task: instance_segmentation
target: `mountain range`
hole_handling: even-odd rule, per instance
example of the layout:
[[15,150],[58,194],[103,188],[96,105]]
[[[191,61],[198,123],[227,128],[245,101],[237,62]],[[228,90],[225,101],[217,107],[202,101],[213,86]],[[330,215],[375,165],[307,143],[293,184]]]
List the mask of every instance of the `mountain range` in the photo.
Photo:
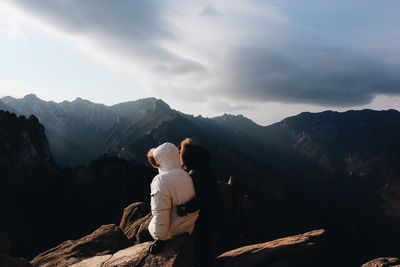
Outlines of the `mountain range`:
[[[253,139],[262,140],[264,135],[264,128],[242,116],[225,115],[211,119],[187,115],[174,110],[161,100],[150,98],[107,106],[78,98],[71,102],[66,101],[59,103],[43,101],[34,95],[28,95],[21,99],[17,99],[10,97],[1,98],[3,109],[15,112],[19,115],[29,116],[33,113],[45,126],[51,149],[57,163],[64,166],[73,166],[86,163],[104,153],[111,154],[127,159],[135,159],[143,162],[145,158],[143,149],[139,149],[137,143],[145,145],[155,145],[161,141],[157,135],[161,134],[164,139],[173,138],[169,141],[178,141],[185,136],[194,136],[200,139],[204,136],[218,138],[231,147],[232,141],[239,137],[244,140],[238,144],[243,148],[246,141],[253,143]],[[163,131],[176,131],[167,137]]]
[[[21,99],[2,97],[0,107],[27,117],[34,114],[45,127],[45,132],[49,142],[51,151],[57,164],[61,166],[75,166],[85,164],[105,153],[125,159],[146,163],[145,155],[148,149],[167,141],[177,143],[184,138],[189,136],[213,152],[214,166],[221,176],[247,174],[254,169],[267,170],[268,173],[277,173],[292,176],[300,171],[307,174],[307,178],[337,180],[341,177],[356,181],[367,180],[382,184],[398,180],[399,174],[398,160],[400,141],[400,114],[397,110],[377,111],[370,110],[339,112],[328,111],[319,113],[309,113],[305,112],[269,126],[260,126],[244,116],[227,114],[213,118],[194,117],[172,109],[162,100],[151,98],[117,104],[112,106],[98,104],[79,98],[71,102],[66,101],[59,103],[43,101],[34,95],[28,95]],[[287,162],[291,162],[291,168],[287,168]]]
[[[43,101],[34,95],[28,95],[21,99],[5,97],[0,100],[0,109],[7,110],[43,124],[47,138],[49,151],[37,158],[46,158],[44,166],[61,174],[63,181],[68,181],[71,172],[74,181],[84,187],[97,177],[97,170],[103,164],[133,170],[126,162],[146,163],[145,155],[148,149],[167,141],[177,144],[185,137],[190,137],[196,142],[209,149],[213,155],[212,163],[220,180],[226,181],[231,176],[237,177],[243,191],[253,199],[263,225],[259,230],[261,239],[268,239],[324,227],[330,234],[329,248],[336,252],[335,256],[353,257],[355,263],[378,257],[385,253],[396,253],[400,234],[400,114],[397,110],[378,111],[368,110],[340,112],[302,113],[268,126],[261,126],[244,117],[225,114],[214,118],[194,117],[172,109],[162,100],[150,98],[107,106],[79,98],[71,102],[66,101],[59,103]],[[136,190],[138,195],[145,186],[147,177]],[[98,201],[97,193],[86,201]],[[122,183],[131,189],[128,180]],[[345,244],[341,244],[344,237],[349,241]],[[81,192],[81,199],[85,198],[83,193],[87,188]],[[113,168],[114,172],[125,174]],[[128,198],[122,204],[127,205]]]

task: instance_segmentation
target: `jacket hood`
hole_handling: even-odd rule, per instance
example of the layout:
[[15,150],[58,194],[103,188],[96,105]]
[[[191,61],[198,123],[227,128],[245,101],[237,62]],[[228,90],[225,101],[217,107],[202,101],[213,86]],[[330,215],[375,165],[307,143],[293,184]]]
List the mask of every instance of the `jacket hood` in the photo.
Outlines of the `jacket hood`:
[[210,151],[200,146],[191,144],[185,144],[181,147],[181,151],[180,155],[183,166],[184,165],[189,169],[206,165],[208,165],[211,160],[211,155]]
[[170,143],[165,143],[155,148],[153,152],[153,156],[156,162],[159,166],[159,171],[162,172],[168,171],[177,168],[181,168],[180,165],[179,156],[179,152],[177,148],[174,144]]

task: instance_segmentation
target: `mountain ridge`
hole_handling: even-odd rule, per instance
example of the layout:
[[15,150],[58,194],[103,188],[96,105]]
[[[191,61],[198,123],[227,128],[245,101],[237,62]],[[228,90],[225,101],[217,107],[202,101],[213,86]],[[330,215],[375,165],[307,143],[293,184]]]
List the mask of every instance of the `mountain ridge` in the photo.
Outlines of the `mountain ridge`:
[[[396,137],[400,133],[396,128],[393,135],[388,130],[385,138],[379,136],[379,129],[391,126],[391,120],[400,121],[400,113],[392,109],[384,111],[364,110],[350,110],[345,112],[327,111],[316,113],[304,112],[268,126],[262,126],[241,115],[224,114],[213,118],[195,117],[175,110],[162,100],[153,97],[130,101],[108,106],[77,98],[73,101],[64,101],[60,103],[47,102],[32,94],[20,99],[3,97],[6,101],[5,108],[18,114],[28,116],[33,112],[45,126],[51,148],[57,162],[62,165],[75,165],[84,164],[104,153],[135,160],[145,163],[146,146],[155,146],[168,139],[159,140],[159,136],[166,135],[164,131],[171,132],[167,137],[175,142],[179,142],[178,138],[190,137],[200,140],[207,147],[217,146],[234,148],[241,152],[237,156],[248,158],[248,162],[259,162],[263,165],[267,162],[281,169],[285,169],[285,161],[297,162],[299,166],[310,164],[328,173],[338,168],[338,164],[347,166],[346,174],[363,173],[359,170],[361,159],[355,162],[349,147],[358,147],[367,142],[371,151],[364,149],[364,157],[382,150],[383,145],[395,145]],[[371,127],[378,127],[372,135],[363,137],[362,132],[370,131]],[[352,135],[360,135],[360,141],[351,142]],[[339,133],[351,130],[350,139]],[[263,155],[264,159],[260,161],[254,152]],[[378,136],[379,144],[372,144]],[[219,141],[211,146],[214,139]],[[354,148],[357,154],[362,152]],[[182,129],[179,134],[176,129]],[[340,146],[334,145],[339,141]],[[80,151],[78,156],[76,150]]]

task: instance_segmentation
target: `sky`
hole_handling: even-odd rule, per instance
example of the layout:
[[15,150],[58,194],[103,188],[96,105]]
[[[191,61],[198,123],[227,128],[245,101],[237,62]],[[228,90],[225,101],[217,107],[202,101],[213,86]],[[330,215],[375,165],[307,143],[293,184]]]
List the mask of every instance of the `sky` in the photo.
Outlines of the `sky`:
[[0,5],[0,97],[9,95],[19,97],[32,93],[43,99],[59,102],[79,97],[109,105],[149,97],[161,98],[173,108],[186,113],[210,117],[225,114],[242,114],[262,125],[267,125],[304,111],[318,112],[323,110],[376,109],[400,109],[400,15],[400,1],[343,0],[331,1],[309,0],[216,0],[212,1],[194,0],[165,0],[161,1],[143,0],[84,0],[1,0]]

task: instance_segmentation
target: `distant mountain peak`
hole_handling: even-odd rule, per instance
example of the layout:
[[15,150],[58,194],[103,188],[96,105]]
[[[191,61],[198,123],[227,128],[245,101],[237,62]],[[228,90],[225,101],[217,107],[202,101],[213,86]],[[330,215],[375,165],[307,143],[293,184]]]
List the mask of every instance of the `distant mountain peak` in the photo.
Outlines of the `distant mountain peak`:
[[84,99],[80,97],[76,97],[75,100],[71,101],[73,102],[84,101]]
[[156,99],[155,104],[156,102],[156,105],[164,107],[168,109],[171,109],[169,105],[161,99]]
[[158,99],[154,97],[147,97],[149,98],[145,98],[134,101],[132,102],[138,102],[153,103],[165,106],[169,108],[171,107],[165,102],[161,99]]
[[214,117],[214,119],[225,120],[233,120],[241,119],[245,118],[241,115],[235,115],[227,113],[222,114],[224,115]]
[[240,114],[237,115],[226,113],[225,112],[222,116],[222,117],[229,118],[241,119],[245,118],[244,116]]
[[215,120],[228,122],[233,123],[239,123],[251,125],[257,125],[255,122],[248,118],[240,114],[236,115],[224,113],[222,116],[214,117],[213,119]]
[[42,100],[35,95],[35,94],[28,94],[24,96],[23,99],[29,101],[33,101]]
[[2,98],[1,97],[1,101],[6,104],[7,103],[12,102],[17,100],[18,99],[10,96],[6,96]]
[[138,101],[157,101],[160,100],[154,97],[148,97],[146,98],[138,99]]
[[80,98],[82,97],[78,97],[71,102],[72,103],[80,103],[87,104],[91,104],[94,103],[86,99]]
[[112,108],[116,110],[119,110],[119,114],[121,112],[128,114],[132,111],[134,111],[134,113],[150,112],[159,111],[167,113],[169,113],[173,111],[168,104],[163,101],[164,100],[153,98],[155,97],[151,97],[149,98],[145,98],[133,101],[125,102],[113,105]]

